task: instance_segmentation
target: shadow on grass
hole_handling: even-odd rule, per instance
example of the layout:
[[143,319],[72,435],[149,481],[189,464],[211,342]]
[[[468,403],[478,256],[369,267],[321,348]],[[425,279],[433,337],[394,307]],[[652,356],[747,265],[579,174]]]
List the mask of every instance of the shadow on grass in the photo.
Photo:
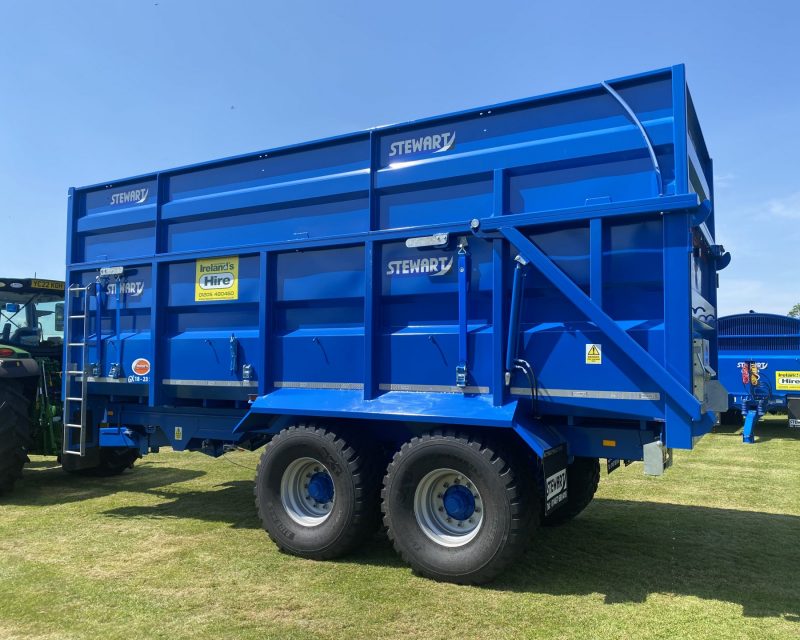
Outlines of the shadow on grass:
[[213,486],[210,490],[199,491],[159,493],[166,501],[156,505],[122,507],[105,511],[103,515],[125,518],[187,518],[226,523],[233,528],[247,528],[260,529],[261,525],[256,514],[253,495],[253,482],[241,480],[227,482]]
[[[756,445],[759,441],[780,440],[800,440],[800,428],[788,428],[788,418],[782,420],[774,419],[768,419],[765,421],[761,421],[756,425],[755,429]],[[742,427],[734,425],[716,425],[713,430],[713,433],[725,436],[734,436],[741,439],[742,435]]]
[[137,464],[133,472],[127,470],[119,476],[104,478],[89,477],[65,473],[57,462],[53,460],[36,460],[26,465],[22,480],[16,484],[12,493],[8,495],[0,496],[0,505],[35,506],[48,506],[75,502],[97,498],[121,492],[165,494],[162,489],[170,485],[194,479],[203,476],[206,472],[175,468],[154,464]]
[[497,589],[558,595],[604,594],[606,604],[644,602],[650,593],[666,593],[741,604],[745,616],[781,616],[800,623],[800,600],[797,589],[800,561],[797,545],[800,540],[800,517],[787,515],[683,505],[598,499],[582,516],[559,528],[542,529],[522,562],[492,587]]
[[[649,594],[665,593],[740,604],[746,616],[781,616],[800,623],[800,601],[796,586],[800,573],[800,517],[759,512],[659,503],[597,499],[583,514],[563,527],[540,529],[524,559],[487,589],[560,595],[603,594],[607,604],[644,602]],[[104,512],[111,517],[193,518],[226,523],[235,528],[261,528],[253,507],[252,481],[236,481],[218,485],[216,490],[166,494],[170,501],[154,506],[123,507]],[[384,535],[378,534],[357,553],[338,562],[355,564],[404,567]]]

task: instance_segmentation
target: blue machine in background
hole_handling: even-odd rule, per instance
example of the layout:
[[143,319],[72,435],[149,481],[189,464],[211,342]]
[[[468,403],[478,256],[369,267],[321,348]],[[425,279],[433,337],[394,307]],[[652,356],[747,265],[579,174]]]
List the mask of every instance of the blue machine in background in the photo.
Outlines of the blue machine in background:
[[755,441],[754,431],[759,418],[769,412],[788,411],[790,427],[800,427],[800,319],[778,315],[751,312],[719,318],[719,372],[720,380],[729,392],[729,409],[722,417],[723,422],[744,422],[743,439],[747,444]]
[[165,445],[219,455],[232,446],[266,447],[256,482],[263,526],[283,549],[308,557],[332,557],[352,548],[383,483],[384,523],[401,555],[422,574],[458,582],[487,581],[508,563],[540,516],[548,524],[574,516],[592,499],[599,475],[598,458],[644,460],[646,471],[659,474],[669,462],[671,447],[690,449],[727,406],[727,394],[717,381],[716,274],[731,258],[715,241],[712,166],[680,65],[574,90],[70,190],[68,225],[65,468],[120,471],[136,457]]

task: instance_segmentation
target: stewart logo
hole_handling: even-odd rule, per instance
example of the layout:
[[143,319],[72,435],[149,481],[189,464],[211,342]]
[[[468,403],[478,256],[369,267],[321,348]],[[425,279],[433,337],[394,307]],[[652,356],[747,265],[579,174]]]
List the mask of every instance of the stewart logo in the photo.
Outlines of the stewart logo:
[[142,204],[147,200],[149,193],[149,188],[139,188],[124,192],[115,193],[111,196],[110,205],[131,204]]
[[453,256],[435,257],[400,260],[392,260],[387,263],[386,276],[404,276],[424,274],[432,276],[443,276],[451,271],[453,264]]
[[[131,282],[124,282],[120,283],[121,293],[134,297],[138,297],[142,295],[144,290],[144,281],[133,281]],[[117,293],[117,282],[112,282],[107,284],[106,293],[109,296],[115,296]]]
[[424,151],[432,151],[435,153],[440,153],[445,152],[453,148],[456,140],[456,133],[454,131],[438,134],[430,135],[402,140],[391,143],[389,153],[389,157],[397,157],[419,152]]

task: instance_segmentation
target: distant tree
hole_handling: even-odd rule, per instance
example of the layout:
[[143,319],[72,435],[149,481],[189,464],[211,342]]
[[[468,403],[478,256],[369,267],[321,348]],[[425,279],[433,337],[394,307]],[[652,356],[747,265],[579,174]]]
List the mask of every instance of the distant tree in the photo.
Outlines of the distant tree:
[[800,318],[800,303],[794,305],[790,311],[788,312],[788,316],[791,317],[796,318]]

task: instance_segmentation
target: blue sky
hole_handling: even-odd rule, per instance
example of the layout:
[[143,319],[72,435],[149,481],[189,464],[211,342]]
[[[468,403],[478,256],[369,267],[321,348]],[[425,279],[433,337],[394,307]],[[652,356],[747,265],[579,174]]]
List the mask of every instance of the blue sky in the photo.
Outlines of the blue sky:
[[800,2],[674,2],[664,3],[575,1],[549,2],[416,2],[247,2],[243,0],[0,1],[0,221],[5,231],[3,275],[63,277],[67,188],[179,165],[562,89],[683,62],[711,154],[715,158],[718,240],[735,255],[731,266],[721,273],[720,314],[752,309],[783,313],[800,300],[797,259],[800,242],[800,45],[798,41]]

